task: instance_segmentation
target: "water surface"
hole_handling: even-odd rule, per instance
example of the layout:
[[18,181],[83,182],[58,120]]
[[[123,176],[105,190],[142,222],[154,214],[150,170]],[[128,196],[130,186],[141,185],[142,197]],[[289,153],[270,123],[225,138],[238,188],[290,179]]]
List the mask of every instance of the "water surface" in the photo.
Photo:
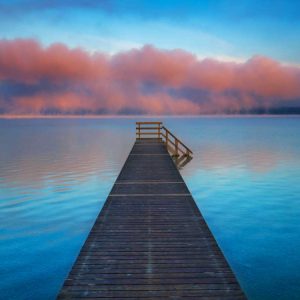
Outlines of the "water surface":
[[[22,119],[0,120],[0,218],[1,222],[0,241],[0,297],[4,299],[54,299],[70,269],[126,158],[134,141],[135,119],[123,118],[102,119]],[[300,258],[298,254],[300,247],[300,138],[300,117],[253,117],[235,118],[211,117],[207,118],[163,118],[166,125],[180,137],[194,152],[194,159],[181,171],[197,203],[242,286],[250,299],[300,299]]]

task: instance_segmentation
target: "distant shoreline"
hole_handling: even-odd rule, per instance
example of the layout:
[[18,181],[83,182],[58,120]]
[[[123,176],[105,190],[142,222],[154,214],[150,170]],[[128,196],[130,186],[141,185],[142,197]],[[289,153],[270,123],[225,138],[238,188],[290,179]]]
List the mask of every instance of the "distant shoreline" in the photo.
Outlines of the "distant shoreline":
[[150,118],[212,118],[216,117],[221,118],[267,118],[296,117],[300,117],[300,114],[216,114],[206,115],[201,115],[0,115],[0,119],[106,119],[117,118],[121,119],[122,118],[127,119]]

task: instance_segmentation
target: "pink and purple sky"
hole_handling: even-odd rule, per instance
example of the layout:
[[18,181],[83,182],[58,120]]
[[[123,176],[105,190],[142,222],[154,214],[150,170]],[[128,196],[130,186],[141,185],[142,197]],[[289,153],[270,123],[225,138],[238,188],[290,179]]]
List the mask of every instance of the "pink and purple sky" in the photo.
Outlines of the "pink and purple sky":
[[82,115],[120,115],[124,114],[183,115],[269,112],[300,112],[300,5],[295,1],[176,1],[112,1],[55,1],[18,0],[0,2],[0,114],[5,115]]

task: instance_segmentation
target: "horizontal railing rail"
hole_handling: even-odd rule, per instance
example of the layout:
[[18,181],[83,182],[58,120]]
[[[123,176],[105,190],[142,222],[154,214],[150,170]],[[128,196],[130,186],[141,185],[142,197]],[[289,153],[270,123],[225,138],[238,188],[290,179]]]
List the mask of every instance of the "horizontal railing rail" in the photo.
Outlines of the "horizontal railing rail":
[[182,156],[191,157],[193,153],[186,145],[164,126],[163,127],[162,122],[136,122],[136,139],[140,140],[145,139],[157,139],[162,140],[165,144],[168,150],[173,156],[178,157]]
[[161,139],[161,134],[162,122],[136,122],[136,138],[139,139],[148,139],[152,138],[157,139]]
[[193,153],[186,145],[164,126],[162,126],[161,136],[164,138],[163,140],[165,143],[167,147],[170,152],[173,152],[173,155],[178,157],[179,156],[184,155],[185,156],[191,157]]

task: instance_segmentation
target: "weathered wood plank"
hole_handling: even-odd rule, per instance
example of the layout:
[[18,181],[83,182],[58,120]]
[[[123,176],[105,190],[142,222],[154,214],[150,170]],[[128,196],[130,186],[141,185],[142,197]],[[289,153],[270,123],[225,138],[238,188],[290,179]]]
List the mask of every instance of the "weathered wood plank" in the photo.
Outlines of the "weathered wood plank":
[[58,296],[59,299],[209,299],[231,299],[246,299],[239,284],[195,203],[188,189],[163,143],[156,139],[151,140],[137,140],[132,149],[83,247]]

